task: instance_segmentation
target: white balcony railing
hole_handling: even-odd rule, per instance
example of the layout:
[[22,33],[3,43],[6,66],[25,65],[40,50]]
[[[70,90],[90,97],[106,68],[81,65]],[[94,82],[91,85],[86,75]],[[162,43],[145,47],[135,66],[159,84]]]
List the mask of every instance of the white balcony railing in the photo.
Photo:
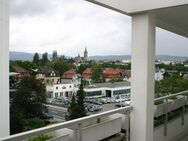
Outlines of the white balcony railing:
[[[72,127],[70,126],[75,126],[79,127],[76,129],[78,130],[77,139],[78,141],[82,141],[82,124],[84,124],[86,122],[94,120],[97,120],[101,118],[109,116],[115,114],[119,113],[127,115],[129,118],[130,111],[134,108],[131,106],[127,106],[129,107],[125,107],[112,110],[97,114],[73,120],[53,125],[52,125],[45,127],[29,131],[13,135],[8,137],[2,138],[0,140],[3,141],[18,141],[31,138],[38,135],[42,134],[46,134],[58,130],[65,128]],[[127,131],[129,131],[129,124],[127,124]],[[129,137],[130,136],[127,136],[127,140]]]
[[[130,113],[133,109],[132,105],[127,107],[125,107],[112,110],[97,114],[69,121],[68,121],[62,123],[56,124],[41,128],[21,133],[13,135],[8,137],[2,138],[0,140],[3,141],[16,141],[25,140],[34,137],[38,135],[50,133],[64,128],[69,128],[73,126],[77,126],[76,130],[77,134],[76,135],[76,140],[78,141],[82,141],[87,139],[83,139],[83,135],[82,131],[89,129],[84,124],[89,122],[92,121],[96,121],[105,117],[108,117],[114,115],[118,113],[125,115],[126,115],[127,118],[126,123],[124,122],[121,123],[126,124],[126,137],[127,141],[129,141],[129,128],[130,128],[129,124]],[[164,120],[163,124],[164,128],[164,135],[162,136],[167,136],[169,119],[168,117],[170,112],[172,112],[178,109],[180,110],[182,114],[178,117],[181,117],[181,124],[184,125],[185,119],[186,107],[188,104],[188,95],[186,95],[188,91],[184,91],[179,93],[173,94],[155,99],[155,103],[156,102],[162,101],[161,105],[154,105],[156,106],[155,111],[155,113],[161,113],[159,114],[154,114],[154,117],[161,117],[161,116],[165,117]],[[97,126],[91,126],[94,127],[97,131]],[[116,127],[110,126],[114,129]],[[101,124],[102,127],[105,124]],[[172,99],[173,97],[173,100],[169,100]],[[99,124],[98,121],[97,124]],[[108,130],[110,130],[109,127]],[[171,104],[168,103],[170,102]],[[135,131],[130,131],[133,132]],[[57,140],[52,140],[55,141]]]

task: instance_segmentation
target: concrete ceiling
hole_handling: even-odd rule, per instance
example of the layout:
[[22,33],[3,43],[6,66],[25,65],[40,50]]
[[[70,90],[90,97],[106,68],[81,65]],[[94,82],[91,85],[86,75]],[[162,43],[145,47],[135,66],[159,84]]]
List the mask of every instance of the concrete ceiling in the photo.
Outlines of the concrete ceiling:
[[188,5],[183,5],[185,6],[180,6],[168,8],[157,10],[155,11],[157,16],[157,26],[159,27],[170,31],[183,36],[188,37]]
[[188,37],[188,0],[138,0],[90,0],[86,0],[91,2],[110,9],[114,10],[127,15],[132,16],[132,15],[144,12],[152,12],[156,14],[157,20],[157,26],[164,29],[186,37]]

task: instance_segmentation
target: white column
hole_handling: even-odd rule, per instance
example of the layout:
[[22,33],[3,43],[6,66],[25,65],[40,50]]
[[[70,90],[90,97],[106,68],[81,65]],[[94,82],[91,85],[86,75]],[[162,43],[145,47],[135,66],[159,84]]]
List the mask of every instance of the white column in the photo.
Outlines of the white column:
[[9,134],[9,3],[8,1],[10,0],[0,0],[0,137],[8,136]]
[[145,13],[141,13],[143,14],[138,14],[133,16],[132,19],[132,54],[131,58],[132,64],[132,71],[131,76],[132,74],[131,83],[131,98],[132,102],[133,110],[131,113],[130,132],[130,140],[133,141],[153,141],[153,124],[154,102],[154,87],[155,57],[155,18],[151,14]]

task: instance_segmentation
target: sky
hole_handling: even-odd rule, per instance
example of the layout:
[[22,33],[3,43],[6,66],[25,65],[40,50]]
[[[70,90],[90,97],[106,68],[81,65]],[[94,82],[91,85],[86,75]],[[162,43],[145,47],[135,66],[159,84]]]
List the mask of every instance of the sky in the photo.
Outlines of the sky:
[[[10,51],[14,51],[34,53],[36,52],[41,53],[47,52],[51,53],[55,50],[61,55],[72,56],[83,55],[86,46],[90,56],[99,55],[127,55],[131,54],[131,18],[127,16],[105,8],[96,5],[83,0],[10,0],[11,7],[10,8]],[[188,56],[188,39],[158,28],[156,30],[156,54],[179,56]]]

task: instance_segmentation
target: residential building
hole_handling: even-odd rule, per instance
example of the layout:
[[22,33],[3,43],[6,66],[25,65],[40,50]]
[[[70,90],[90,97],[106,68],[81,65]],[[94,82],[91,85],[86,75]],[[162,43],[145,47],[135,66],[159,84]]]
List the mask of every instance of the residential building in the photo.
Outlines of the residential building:
[[40,79],[44,81],[44,83],[51,83],[56,84],[60,83],[60,77],[59,73],[51,69],[45,68],[43,68],[39,70],[38,71],[36,75],[36,79]]
[[61,83],[57,84],[50,84],[52,85],[48,84],[46,86],[46,93],[49,98],[62,97],[71,97],[74,91],[74,84],[72,83]]
[[67,71],[66,71],[63,76],[64,79],[72,79],[75,74],[76,74],[76,70],[75,69],[71,69]]
[[30,76],[30,75],[29,71],[17,65],[13,66],[13,68],[14,72],[19,73],[15,76],[18,78],[20,78]]
[[92,69],[90,68],[88,68],[82,73],[82,77],[87,80],[90,80],[92,77]]

